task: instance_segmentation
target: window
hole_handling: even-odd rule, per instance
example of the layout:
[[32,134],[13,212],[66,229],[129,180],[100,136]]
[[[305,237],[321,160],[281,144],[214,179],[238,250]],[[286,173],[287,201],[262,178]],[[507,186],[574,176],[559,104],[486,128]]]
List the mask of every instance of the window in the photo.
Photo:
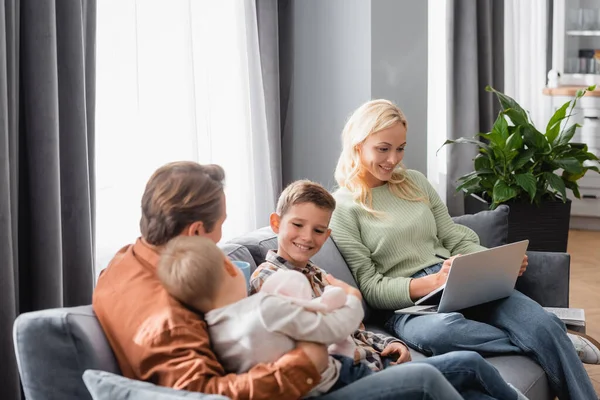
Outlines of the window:
[[447,126],[448,122],[447,115],[447,81],[448,77],[447,62],[447,42],[448,38],[447,31],[447,6],[445,0],[429,0],[428,8],[428,103],[427,164],[428,178],[445,204],[446,200],[447,156],[447,148],[437,151],[447,138]]
[[228,219],[224,227],[224,240],[267,224],[267,219],[257,220],[257,208],[273,210],[275,196],[268,172],[265,105],[260,72],[255,6],[253,1],[228,0],[210,1],[177,0],[168,2],[159,0],[101,0],[97,6],[97,83],[96,150],[97,221],[96,225],[97,269],[102,270],[119,248],[134,241],[139,234],[140,202],[146,182],[154,170],[167,162],[182,160],[221,164],[226,172],[226,191],[228,203]]

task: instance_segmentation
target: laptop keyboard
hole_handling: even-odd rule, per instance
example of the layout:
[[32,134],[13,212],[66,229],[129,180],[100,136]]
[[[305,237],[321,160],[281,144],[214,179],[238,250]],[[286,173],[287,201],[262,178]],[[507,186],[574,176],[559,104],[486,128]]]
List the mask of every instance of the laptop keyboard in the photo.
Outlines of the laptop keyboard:
[[437,312],[438,310],[438,305],[435,305],[430,307],[420,310],[422,311],[429,312]]

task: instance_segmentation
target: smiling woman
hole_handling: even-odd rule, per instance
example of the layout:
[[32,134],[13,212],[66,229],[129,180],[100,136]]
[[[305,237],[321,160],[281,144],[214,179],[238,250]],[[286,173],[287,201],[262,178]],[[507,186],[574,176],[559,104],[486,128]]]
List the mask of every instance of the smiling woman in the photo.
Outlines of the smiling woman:
[[[388,315],[385,329],[426,354],[444,354],[459,350],[470,350],[493,355],[521,353],[532,357],[545,371],[558,398],[585,399],[595,398],[594,390],[580,361],[588,362],[586,357],[577,353],[563,323],[554,315],[546,312],[539,304],[518,291],[513,291],[508,297],[452,313],[421,315],[395,314],[394,310],[413,305],[416,300],[442,286],[448,278],[448,266],[441,268],[437,254],[447,257],[473,253],[483,250],[476,232],[452,221],[447,209],[426,177],[418,171],[404,169],[400,164],[402,143],[406,142],[406,129],[395,129],[400,110],[389,102],[378,100],[364,104],[352,115],[343,133],[343,151],[335,174],[340,188],[335,194],[337,205],[331,220],[332,235],[367,302]],[[361,156],[359,149],[367,147],[371,157]],[[525,257],[522,266],[523,273],[528,265]],[[389,166],[397,169],[390,175]],[[415,193],[424,193],[420,200]],[[357,171],[348,176],[347,171]]]
[[381,186],[391,179],[393,171],[403,158],[406,145],[406,127],[399,122],[394,125],[375,133],[367,138],[361,145],[357,147],[361,162],[366,167],[362,170],[361,177],[369,186],[374,187]]
[[[257,5],[255,1],[222,0],[218,1],[103,0],[98,3],[96,159],[97,187],[97,270],[103,269],[116,250],[124,243],[139,233],[140,208],[139,199],[146,181],[157,167],[171,161],[190,160],[204,164],[217,163],[223,166],[227,175],[226,192],[229,202],[228,218],[224,227],[223,238],[230,238],[253,229],[265,221],[272,210],[280,185],[278,153],[279,145],[279,124],[268,120],[267,112],[280,109],[276,101],[268,102],[264,89],[257,17]],[[261,14],[261,21],[272,22],[269,17],[276,21],[274,10],[272,15]],[[268,45],[260,41],[261,48]]]
[[394,183],[391,189],[398,197],[408,200],[424,200],[424,193],[407,176],[406,171],[402,163],[407,142],[406,136],[408,127],[408,123],[404,114],[397,106],[387,100],[380,99],[367,102],[357,109],[348,120],[342,132],[342,152],[339,158],[335,174],[335,178],[341,188],[346,188],[352,193],[352,197],[367,211],[373,212],[371,187],[380,186],[387,182]]

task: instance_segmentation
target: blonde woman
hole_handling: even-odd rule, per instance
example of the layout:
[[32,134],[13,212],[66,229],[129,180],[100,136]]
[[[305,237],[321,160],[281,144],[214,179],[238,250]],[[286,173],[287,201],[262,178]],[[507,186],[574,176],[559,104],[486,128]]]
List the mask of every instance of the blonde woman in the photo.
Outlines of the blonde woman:
[[[450,258],[483,249],[476,234],[466,227],[453,223],[446,208],[423,174],[403,168],[402,161],[407,144],[407,120],[399,108],[387,100],[373,100],[359,107],[349,119],[342,133],[343,148],[334,174],[340,188],[334,193],[338,205],[331,220],[332,236],[347,262],[367,302],[373,307],[384,310],[393,310],[412,305],[414,301],[445,283],[450,265],[449,259],[442,264],[435,254]],[[580,360],[571,340],[583,340],[581,347],[587,347],[586,355],[597,361],[598,349],[583,338],[568,339],[564,324],[528,297],[516,291],[510,297],[470,309],[464,312],[427,315],[390,315],[385,327],[414,348],[426,354],[435,355],[457,350],[473,350],[486,355],[517,353],[528,355],[538,362],[547,373],[551,386],[561,399],[589,399],[597,397],[591,382]],[[520,273],[526,272],[527,260],[525,256]]]

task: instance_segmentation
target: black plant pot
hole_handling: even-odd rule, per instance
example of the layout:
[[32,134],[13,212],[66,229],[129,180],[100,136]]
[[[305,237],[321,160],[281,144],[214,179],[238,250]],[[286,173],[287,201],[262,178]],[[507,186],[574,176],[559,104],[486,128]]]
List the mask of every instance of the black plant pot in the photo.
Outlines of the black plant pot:
[[[556,201],[543,201],[539,207],[528,202],[506,202],[510,209],[509,215],[508,242],[510,243],[526,239],[530,241],[528,250],[536,251],[567,252],[568,235],[570,219],[571,201],[569,200],[565,203],[557,199]],[[476,195],[465,196],[465,213],[472,214],[489,209],[489,202]]]

